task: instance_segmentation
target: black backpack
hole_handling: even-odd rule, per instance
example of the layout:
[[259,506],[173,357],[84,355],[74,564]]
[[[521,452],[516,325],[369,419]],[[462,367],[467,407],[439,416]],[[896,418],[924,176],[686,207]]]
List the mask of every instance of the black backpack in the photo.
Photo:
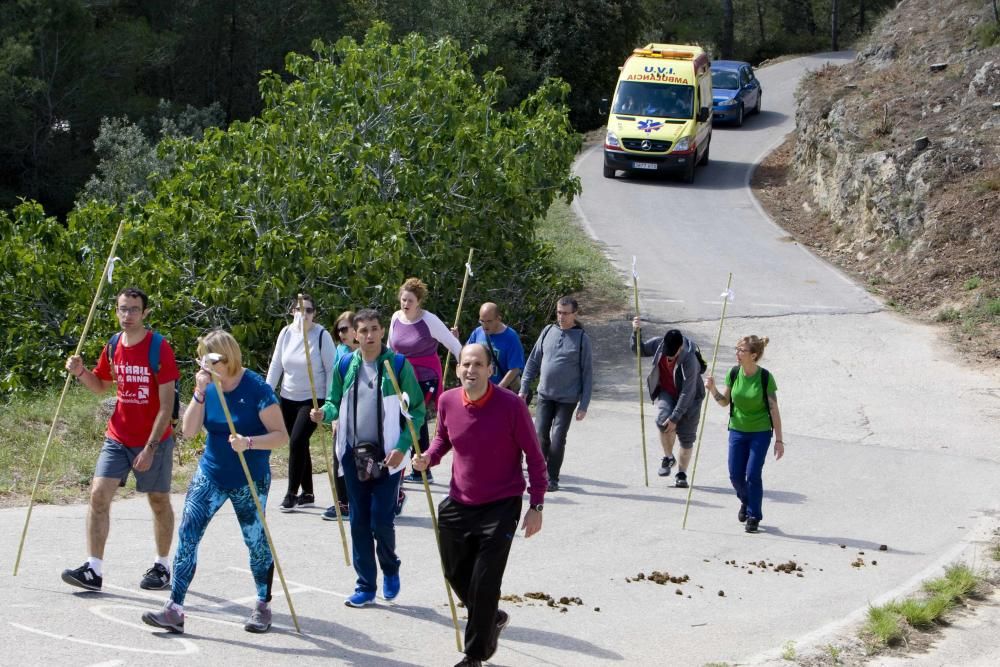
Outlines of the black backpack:
[[[773,422],[771,415],[770,406],[767,393],[767,389],[770,379],[770,373],[766,368],[760,367],[760,378],[764,403],[769,419],[773,427]],[[730,369],[728,376],[729,387],[733,387],[740,367],[737,365]],[[732,420],[733,414],[733,402],[730,394],[729,412],[730,420]]]
[[704,374],[708,369],[708,365],[702,355],[700,348],[697,344],[692,343],[694,347],[696,358],[698,360],[700,368],[700,374]]
[[[151,337],[148,358],[149,364],[153,377],[154,385],[158,388],[159,384],[156,377],[160,369],[160,350],[164,337],[154,330],[148,330]],[[115,375],[113,357],[121,336],[123,332],[117,332],[111,338],[105,348],[113,377]],[[179,419],[180,393],[180,379],[174,381],[174,400],[171,415],[171,425],[175,427]]]

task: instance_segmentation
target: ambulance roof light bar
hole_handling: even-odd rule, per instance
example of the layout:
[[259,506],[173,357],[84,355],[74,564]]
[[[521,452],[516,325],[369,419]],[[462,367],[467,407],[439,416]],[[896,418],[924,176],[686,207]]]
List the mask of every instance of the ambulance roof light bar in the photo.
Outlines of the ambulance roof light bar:
[[644,47],[634,49],[633,54],[639,56],[670,59],[681,60],[694,60],[699,54],[695,47],[691,50],[679,50],[675,47],[669,49],[665,48],[661,45],[650,43]]

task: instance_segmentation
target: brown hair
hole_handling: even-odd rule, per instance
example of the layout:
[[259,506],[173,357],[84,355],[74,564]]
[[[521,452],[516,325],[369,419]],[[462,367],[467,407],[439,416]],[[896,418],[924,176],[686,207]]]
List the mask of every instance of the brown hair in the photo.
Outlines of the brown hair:
[[403,291],[408,291],[414,294],[418,301],[422,302],[427,295],[427,286],[421,279],[414,277],[410,277],[404,281],[399,290],[399,294],[401,297]]
[[335,330],[339,327],[340,323],[346,320],[349,325],[353,327],[353,319],[355,314],[354,311],[348,310],[339,314],[334,322],[334,328]]
[[759,361],[762,357],[765,349],[769,342],[769,338],[752,335],[750,336],[745,336],[738,341],[738,345],[745,345],[750,353],[755,355],[755,361]]

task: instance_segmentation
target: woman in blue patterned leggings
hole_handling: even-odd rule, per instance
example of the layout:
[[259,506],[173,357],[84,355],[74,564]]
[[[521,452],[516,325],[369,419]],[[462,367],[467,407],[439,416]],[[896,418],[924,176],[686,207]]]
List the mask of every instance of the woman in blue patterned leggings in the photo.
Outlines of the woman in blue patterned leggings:
[[273,559],[248,483],[237,453],[242,452],[262,506],[265,506],[271,480],[269,462],[270,450],[287,445],[288,437],[276,396],[261,376],[242,367],[240,350],[234,338],[225,331],[214,331],[199,340],[198,354],[203,360],[212,353],[220,357],[209,366],[219,377],[237,434],[231,435],[217,390],[208,371],[202,369],[195,375],[196,389],[184,415],[183,430],[185,438],[192,438],[204,427],[207,432],[206,447],[187,492],[175,558],[170,600],[160,612],[145,612],[141,618],[147,624],[181,634],[184,627],[183,603],[197,565],[197,550],[209,522],[227,500],[232,503],[250,556],[250,564],[256,586],[258,600],[244,627],[249,632],[265,632],[272,626],[270,605]]

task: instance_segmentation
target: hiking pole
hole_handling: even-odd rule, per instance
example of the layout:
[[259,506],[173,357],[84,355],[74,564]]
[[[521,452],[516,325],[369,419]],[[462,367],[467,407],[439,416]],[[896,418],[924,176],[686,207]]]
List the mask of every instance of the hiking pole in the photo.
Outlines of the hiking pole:
[[[471,265],[474,249],[470,247],[468,260],[465,266],[465,272],[455,317],[453,328],[457,328],[458,326],[461,313],[468,280],[472,272]],[[451,355],[449,354],[446,359],[442,374],[442,388],[448,380],[448,371],[450,363]],[[435,433],[437,427],[435,422]]]
[[[644,414],[644,394],[641,357],[642,349],[641,327],[635,330],[634,335],[636,338],[636,350],[639,396],[640,422],[641,430],[643,463],[643,467],[645,482],[645,486],[649,487],[647,453]],[[632,257],[632,271],[636,317],[640,317],[639,301],[638,280],[636,265],[636,256]]]
[[[27,513],[22,531],[12,576],[17,576],[23,548],[33,508],[33,504],[47,452],[52,440],[62,406],[73,377],[67,370],[66,380],[54,413],[51,424],[41,456],[31,492]],[[78,341],[74,356],[79,356],[93,320],[97,305],[103,289],[105,275],[111,283],[112,266],[115,260],[114,254],[123,232],[126,219],[123,217],[119,225],[111,246],[103,271],[99,277],[94,296],[83,331]]]
[[[425,470],[420,472],[427,500],[438,550],[440,562],[455,632],[456,645],[459,652],[463,652],[462,643],[456,609],[454,602],[451,588],[446,576],[444,562],[441,556],[439,527],[431,493]],[[384,366],[396,394],[403,406],[403,411],[410,433],[415,451],[418,456],[421,454],[418,436],[410,416],[407,411],[409,406],[404,402],[403,394],[390,362],[387,358],[384,362]]]
[[[704,426],[706,418],[708,405],[708,396],[706,395],[704,400],[697,438],[693,463],[690,473],[689,487],[682,526],[685,530],[695,480],[695,476]],[[716,363],[719,346],[728,303],[733,300],[733,293],[731,287],[733,274],[730,271],[726,290],[722,295],[723,301],[721,317],[709,372],[713,376]]]
[[[255,482],[254,482],[242,451],[236,451],[242,467],[263,528],[282,587],[286,597],[296,632],[302,634],[279,560],[278,555],[266,519],[263,507],[260,502]],[[203,363],[202,368],[211,374],[231,435],[238,436],[218,373],[211,369],[210,364]],[[216,353],[210,353],[207,358],[217,357],[213,361],[221,360],[221,356]]]
[[[333,470],[330,455],[325,444],[322,447],[329,481],[332,492],[336,516],[341,538],[346,566],[351,566],[346,537],[339,499],[333,474]],[[311,392],[313,410],[318,409],[318,402],[312,365],[310,348],[305,325],[304,310],[304,296],[300,293],[298,297],[298,310],[300,317],[307,371]],[[318,427],[322,430],[322,424]]]

